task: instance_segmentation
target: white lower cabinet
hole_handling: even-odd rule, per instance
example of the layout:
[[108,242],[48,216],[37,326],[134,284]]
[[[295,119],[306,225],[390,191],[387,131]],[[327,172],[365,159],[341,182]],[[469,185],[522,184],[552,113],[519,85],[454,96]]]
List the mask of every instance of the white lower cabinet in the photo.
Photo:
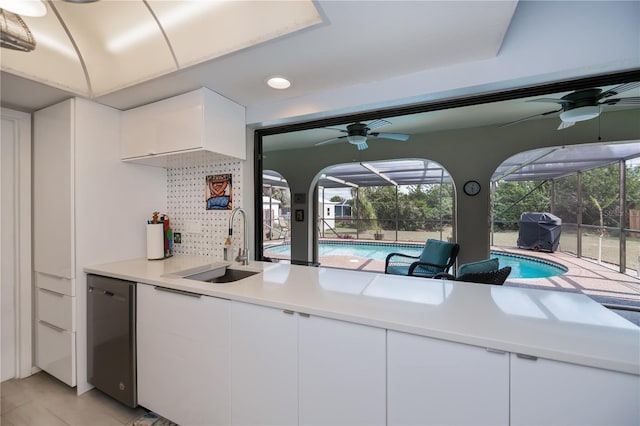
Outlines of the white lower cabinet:
[[[181,425],[384,425],[636,425],[640,424],[640,376],[521,355],[279,309],[137,284],[138,403]],[[46,339],[48,347],[63,348],[73,344],[69,333],[41,322],[38,326],[38,340]],[[62,349],[37,362],[57,368],[69,365]]]
[[384,425],[386,420],[386,354],[385,347],[386,333],[384,329],[313,316],[307,317],[299,316],[299,424],[304,425]]
[[293,313],[285,314],[282,310],[239,302],[231,301],[231,318],[232,324],[231,351],[233,355],[231,366],[231,398],[232,402],[231,421],[233,425],[294,425],[298,423],[297,408],[298,395],[297,382],[297,324]]
[[389,425],[509,425],[509,354],[478,347],[399,332],[387,331],[387,415]]
[[511,354],[511,425],[640,425],[640,376],[549,360],[521,356]]
[[76,345],[75,332],[70,332],[45,321],[38,320],[36,331],[36,340],[38,349],[36,352],[36,365],[43,370],[47,372],[70,386],[76,386]]
[[37,366],[72,387],[77,385],[76,360],[76,297],[55,290],[67,291],[74,281],[50,276],[36,272],[35,312],[37,324],[35,336],[36,349],[35,354],[35,362]]
[[385,330],[283,310],[232,301],[232,425],[293,425],[338,425],[372,425],[385,423]]
[[222,299],[171,290],[138,283],[137,288],[137,379],[139,404],[181,425],[226,425],[230,423],[229,375],[230,369],[229,337],[230,329],[230,301]]

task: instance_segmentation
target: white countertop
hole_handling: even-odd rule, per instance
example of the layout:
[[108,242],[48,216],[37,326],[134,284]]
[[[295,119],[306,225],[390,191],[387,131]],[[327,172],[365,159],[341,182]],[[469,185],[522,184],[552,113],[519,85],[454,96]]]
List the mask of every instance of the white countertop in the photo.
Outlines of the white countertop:
[[256,270],[263,272],[233,283],[215,284],[165,276],[186,269],[197,271],[210,265],[223,263],[219,259],[179,255],[163,260],[137,259],[87,267],[86,272],[212,296],[284,309],[484,347],[640,375],[640,328],[605,308],[585,295],[550,291],[446,281],[277,263],[253,262],[248,266],[232,265],[234,269]]

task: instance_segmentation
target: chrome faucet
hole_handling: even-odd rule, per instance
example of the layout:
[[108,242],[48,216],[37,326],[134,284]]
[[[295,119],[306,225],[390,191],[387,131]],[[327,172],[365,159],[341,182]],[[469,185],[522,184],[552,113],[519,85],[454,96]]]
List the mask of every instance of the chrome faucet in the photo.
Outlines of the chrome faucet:
[[233,233],[233,220],[236,214],[236,213],[240,212],[242,214],[243,222],[243,227],[244,241],[243,248],[239,249],[238,254],[235,260],[242,263],[242,265],[248,265],[249,263],[250,252],[248,247],[249,245],[248,241],[249,241],[248,235],[246,213],[242,208],[235,208],[232,212],[229,222],[229,226],[227,242],[230,244],[230,240]]

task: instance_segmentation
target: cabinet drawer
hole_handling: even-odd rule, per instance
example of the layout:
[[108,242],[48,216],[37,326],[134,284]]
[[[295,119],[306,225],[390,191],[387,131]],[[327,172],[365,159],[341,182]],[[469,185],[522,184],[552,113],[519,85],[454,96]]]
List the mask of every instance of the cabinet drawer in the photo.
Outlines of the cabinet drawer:
[[51,291],[40,287],[37,292],[37,319],[41,320],[67,331],[75,332],[75,316],[76,310],[75,297],[71,297],[67,295]]
[[75,296],[75,291],[74,280],[36,272],[36,287],[41,288],[47,289],[55,292],[64,294],[70,296]]
[[38,321],[37,327],[36,344],[36,365],[40,368],[62,381],[70,386],[76,386],[76,381],[75,360],[76,348],[75,333],[64,331],[42,321]]

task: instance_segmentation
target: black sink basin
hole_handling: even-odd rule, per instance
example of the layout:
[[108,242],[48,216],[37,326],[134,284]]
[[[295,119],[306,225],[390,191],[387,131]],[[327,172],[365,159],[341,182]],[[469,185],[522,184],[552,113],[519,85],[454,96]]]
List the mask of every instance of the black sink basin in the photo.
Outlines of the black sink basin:
[[207,282],[218,283],[225,283],[237,281],[254,275],[259,272],[252,271],[232,269],[227,269],[223,275],[207,280]]
[[194,280],[213,283],[228,283],[237,281],[254,275],[260,272],[246,270],[232,269],[226,268],[221,276],[219,272],[215,273],[211,273],[214,271],[209,271],[188,276],[186,276],[183,278]]

